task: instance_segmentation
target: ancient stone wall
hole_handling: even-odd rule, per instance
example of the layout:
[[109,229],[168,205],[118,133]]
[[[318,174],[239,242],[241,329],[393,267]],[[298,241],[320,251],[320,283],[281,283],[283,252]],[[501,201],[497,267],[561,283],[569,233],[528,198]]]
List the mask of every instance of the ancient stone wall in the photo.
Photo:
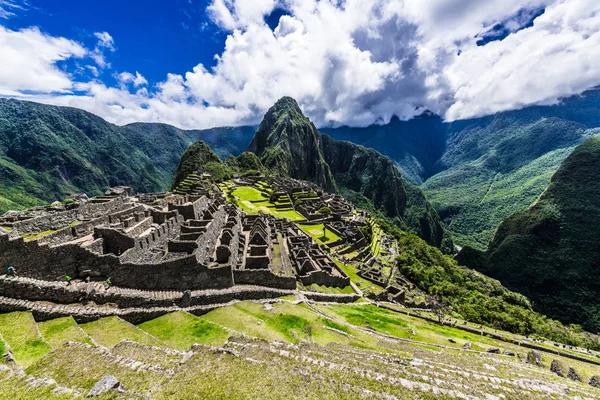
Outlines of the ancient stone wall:
[[268,269],[263,269],[249,270],[234,270],[233,272],[235,284],[257,285],[275,288],[292,290],[296,288],[296,279],[293,277],[278,276],[274,274]]
[[350,285],[350,278],[336,275],[332,275],[326,271],[320,270],[316,270],[318,271],[313,271],[304,276],[299,277],[303,285],[308,286],[312,284],[316,284],[322,286],[328,286],[333,287],[344,288]]

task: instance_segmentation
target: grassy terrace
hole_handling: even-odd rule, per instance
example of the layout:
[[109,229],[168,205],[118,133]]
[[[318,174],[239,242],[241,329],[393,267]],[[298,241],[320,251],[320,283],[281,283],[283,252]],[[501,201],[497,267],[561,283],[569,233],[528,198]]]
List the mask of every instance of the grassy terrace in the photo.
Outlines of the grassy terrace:
[[[84,398],[93,385],[105,374],[115,375],[129,391],[125,394],[109,393],[100,399],[138,398],[275,399],[283,398],[332,399],[379,398],[345,391],[355,387],[395,396],[400,399],[423,399],[456,398],[437,393],[435,387],[459,390],[476,398],[487,398],[481,393],[492,393],[498,398],[596,398],[600,391],[587,385],[591,376],[599,374],[597,366],[543,351],[541,368],[526,364],[515,356],[487,354],[486,350],[493,347],[514,352],[524,358],[529,349],[481,335],[430,322],[414,316],[388,310],[369,303],[346,304],[304,303],[299,304],[283,301],[278,303],[241,302],[213,310],[201,316],[175,312],[135,326],[108,317],[97,321],[96,335],[111,336],[109,350],[84,344],[58,345],[64,340],[80,335],[72,330],[77,326],[70,317],[36,324],[29,313],[0,314],[0,325],[4,333],[13,331],[7,342],[14,351],[21,346],[22,355],[24,338],[33,336],[44,343],[51,342],[54,351],[37,354],[23,365],[23,358],[18,359],[19,365],[27,367],[23,377],[0,370],[0,399],[44,399],[73,398],[72,394],[53,391],[55,383],[33,384],[32,377],[54,379],[58,385],[78,390]],[[583,384],[550,373],[551,360],[558,360],[567,367],[573,367],[582,378]],[[229,351],[199,346],[186,355],[171,350],[188,351],[194,343],[226,347]],[[160,347],[149,347],[121,341],[122,337],[147,344],[151,337]],[[482,353],[462,351],[466,342],[471,343],[471,349]],[[434,387],[423,391],[419,390],[421,382]],[[240,338],[242,334],[269,342]],[[114,335],[120,328],[126,331],[125,335]],[[250,343],[249,347],[240,348],[240,343]],[[298,348],[284,343],[301,344]]]
[[[251,186],[239,186],[235,187],[231,184],[226,182],[225,184],[221,185],[221,189],[235,197],[235,204],[248,214],[255,215],[260,211],[264,213],[273,215],[280,218],[285,218],[291,221],[303,221],[304,217],[292,209],[276,209],[276,205],[270,202],[268,198],[264,196],[263,192]],[[264,184],[265,191],[268,191],[266,184]]]
[[5,342],[9,344],[15,358],[20,365],[27,366],[51,351],[51,347],[40,333],[33,317],[30,312],[14,312],[0,315],[0,336],[2,336]]
[[297,224],[300,229],[301,229],[310,236],[318,243],[323,244],[328,244],[333,243],[341,239],[338,236],[330,230],[326,230],[324,237],[324,232],[325,228],[324,224],[312,225],[308,225],[299,223],[301,224]]

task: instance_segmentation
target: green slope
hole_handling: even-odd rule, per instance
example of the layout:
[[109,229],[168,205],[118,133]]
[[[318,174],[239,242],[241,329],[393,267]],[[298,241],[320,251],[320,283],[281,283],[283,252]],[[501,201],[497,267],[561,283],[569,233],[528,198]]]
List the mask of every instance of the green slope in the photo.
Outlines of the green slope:
[[501,280],[507,287],[525,294],[533,301],[536,309],[564,322],[582,324],[585,329],[595,331],[600,330],[600,285],[597,278],[600,265],[600,241],[596,240],[600,219],[600,137],[596,136],[580,145],[566,158],[552,178],[550,184],[537,202],[530,207],[507,218],[500,226],[486,253],[481,255],[468,248],[459,255],[459,259],[489,275]]
[[528,206],[541,194],[561,162],[577,145],[597,132],[577,123],[555,118],[545,118],[537,119],[533,116],[521,115],[517,118],[512,114],[502,114],[489,121],[478,120],[454,124],[456,131],[450,135],[446,152],[438,162],[439,173],[428,179],[421,187],[446,224],[458,245],[465,245],[484,250],[500,222],[511,214]]
[[168,189],[182,152],[195,140],[202,139],[210,143],[218,154],[223,157],[241,153],[246,147],[254,131],[253,127],[221,128],[200,131],[186,131],[162,124],[133,124],[121,127],[109,123],[99,117],[79,109],[46,105],[24,101],[0,99],[0,208],[0,212],[53,202],[73,193],[85,192],[90,195],[100,194],[110,186],[129,185],[137,191],[149,192]]

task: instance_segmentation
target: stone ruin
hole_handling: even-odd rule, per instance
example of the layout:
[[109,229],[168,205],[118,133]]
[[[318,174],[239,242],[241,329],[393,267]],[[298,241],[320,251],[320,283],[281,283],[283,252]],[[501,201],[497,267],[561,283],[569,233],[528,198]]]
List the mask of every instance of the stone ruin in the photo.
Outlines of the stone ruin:
[[[247,293],[247,287],[259,287],[258,294],[247,295],[255,297],[280,295],[297,289],[297,282],[307,285],[316,284],[343,288],[350,284],[350,280],[333,261],[311,238],[289,221],[265,214],[247,215],[234,205],[227,203],[224,193],[218,190],[210,178],[204,176],[172,193],[164,192],[132,195],[129,187],[110,188],[104,195],[91,198],[81,195],[44,207],[36,207],[23,211],[5,213],[0,219],[0,311],[19,309],[20,299],[70,304],[78,301],[109,302],[112,298],[117,304],[136,305],[191,305],[202,303],[197,297],[215,290],[230,290]],[[350,241],[355,237],[340,231],[340,235]]]

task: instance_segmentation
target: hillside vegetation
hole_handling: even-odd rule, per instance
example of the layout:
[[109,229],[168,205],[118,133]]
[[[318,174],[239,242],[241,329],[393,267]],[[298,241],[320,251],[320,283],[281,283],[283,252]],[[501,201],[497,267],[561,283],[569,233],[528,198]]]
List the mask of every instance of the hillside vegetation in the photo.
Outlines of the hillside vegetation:
[[527,296],[533,301],[536,309],[564,322],[580,324],[586,329],[595,332],[600,330],[600,303],[598,299],[600,288],[597,278],[600,265],[600,242],[596,239],[600,222],[600,138],[596,136],[580,145],[565,160],[552,178],[550,184],[534,205],[507,218],[500,226],[486,253],[482,254],[468,248],[459,254],[458,259],[481,271],[502,281],[506,286]]
[[121,127],[109,123],[93,114],[74,108],[52,106],[24,101],[0,99],[0,205],[0,212],[53,202],[74,193],[99,194],[111,186],[122,185],[132,186],[136,191],[148,192],[168,189],[169,185],[182,153],[194,141],[202,138],[213,146],[217,154],[223,157],[240,154],[249,142],[254,129],[250,127],[236,128],[221,128],[202,131],[184,131],[168,125],[136,123]]

